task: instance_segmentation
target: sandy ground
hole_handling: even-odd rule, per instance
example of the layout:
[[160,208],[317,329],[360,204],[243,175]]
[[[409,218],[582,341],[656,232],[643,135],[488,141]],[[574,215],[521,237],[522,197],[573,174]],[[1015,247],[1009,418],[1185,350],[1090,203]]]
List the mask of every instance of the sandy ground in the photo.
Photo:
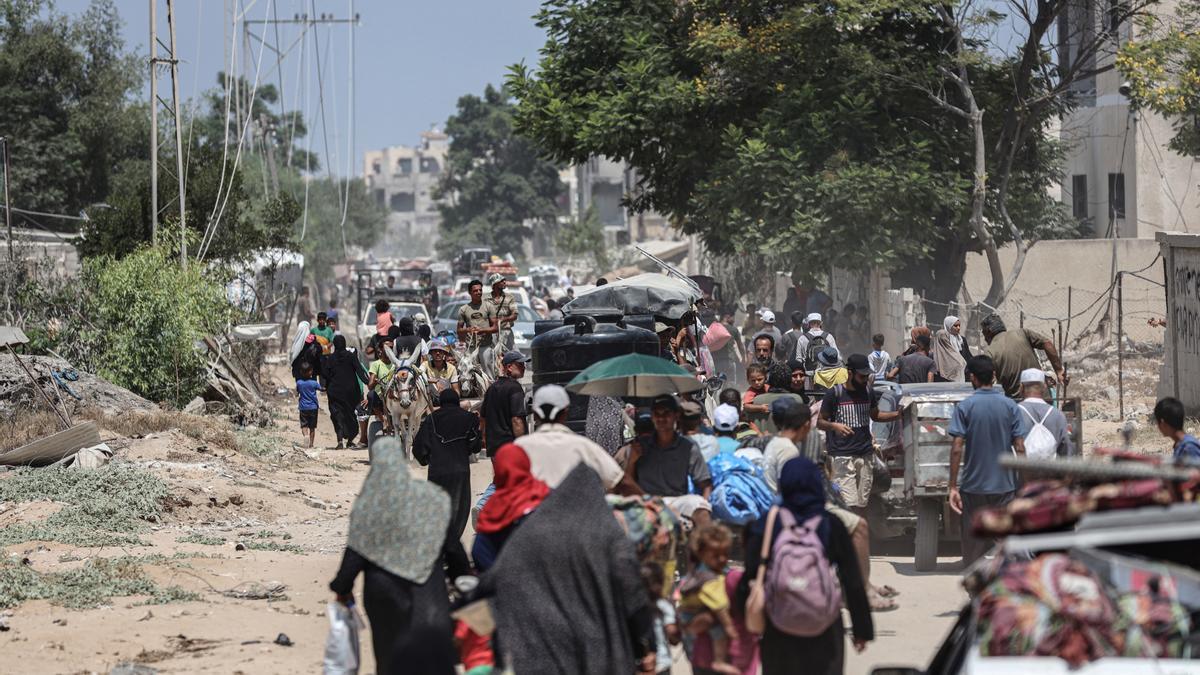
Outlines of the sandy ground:
[[[332,427],[323,413],[318,427],[317,451],[295,450],[294,398],[277,398],[280,425],[266,435],[281,450],[268,460],[210,447],[173,430],[135,439],[116,439],[120,457],[152,470],[168,482],[178,503],[165,521],[143,535],[152,546],[123,549],[77,549],[59,544],[33,542],[7,547],[7,553],[27,557],[34,569],[44,572],[68,568],[86,557],[159,554],[186,557],[146,565],[153,577],[164,585],[177,585],[200,594],[202,600],[147,606],[141,597],[115,598],[111,606],[90,610],[70,610],[37,600],[14,609],[9,631],[0,633],[4,672],[49,673],[107,673],[119,663],[136,662],[168,673],[285,673],[319,671],[328,622],[323,611],[332,596],[326,587],[339,564],[351,504],[368,469],[365,450],[332,450]],[[875,615],[877,638],[862,655],[848,654],[848,673],[867,673],[877,665],[924,666],[953,623],[966,594],[959,588],[958,559],[950,548],[934,573],[915,573],[910,553],[890,549],[872,558],[873,581],[900,589],[899,610]],[[1115,401],[1092,388],[1085,409],[1086,446],[1121,444]],[[42,503],[17,505],[0,515],[0,525],[46,517],[57,507]],[[1151,425],[1138,423],[1132,446],[1147,451],[1162,451],[1166,446]],[[274,583],[283,584],[282,597],[255,599],[228,597]],[[473,464],[473,487],[478,495],[490,480],[490,463]],[[176,540],[189,534],[224,539],[223,545],[180,543]],[[373,672],[369,628],[363,635],[364,674]],[[1126,404],[1140,410],[1153,403],[1153,396],[1130,394]],[[272,644],[278,634],[285,633],[294,646]],[[265,544],[288,550],[253,550]],[[690,672],[684,661],[673,672]],[[249,545],[249,550],[235,550],[237,541]]]

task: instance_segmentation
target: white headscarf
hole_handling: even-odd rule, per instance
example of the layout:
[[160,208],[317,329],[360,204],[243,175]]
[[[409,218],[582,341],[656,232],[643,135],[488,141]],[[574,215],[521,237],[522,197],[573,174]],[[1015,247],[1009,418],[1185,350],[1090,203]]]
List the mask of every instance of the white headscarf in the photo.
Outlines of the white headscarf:
[[962,336],[953,334],[952,327],[961,320],[957,317],[952,315],[947,315],[945,318],[943,323],[945,331],[950,338],[954,346],[955,350],[961,352],[962,348],[963,340]]

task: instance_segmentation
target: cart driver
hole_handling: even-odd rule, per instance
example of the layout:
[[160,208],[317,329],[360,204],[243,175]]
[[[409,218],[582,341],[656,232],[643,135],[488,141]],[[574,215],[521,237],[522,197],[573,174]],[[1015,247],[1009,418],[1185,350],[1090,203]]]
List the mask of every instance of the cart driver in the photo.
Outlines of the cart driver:
[[488,282],[491,288],[491,293],[486,299],[486,305],[490,308],[492,321],[494,322],[497,335],[497,343],[504,352],[513,349],[515,343],[513,338],[512,329],[517,317],[516,301],[514,297],[506,293],[507,282],[504,276],[499,273],[493,273],[488,277]]
[[477,278],[468,283],[469,302],[461,306],[458,313],[457,333],[460,340],[464,341],[469,349],[474,350],[476,360],[493,379],[496,375],[493,356],[494,335],[497,331],[491,306],[483,301],[483,284]]

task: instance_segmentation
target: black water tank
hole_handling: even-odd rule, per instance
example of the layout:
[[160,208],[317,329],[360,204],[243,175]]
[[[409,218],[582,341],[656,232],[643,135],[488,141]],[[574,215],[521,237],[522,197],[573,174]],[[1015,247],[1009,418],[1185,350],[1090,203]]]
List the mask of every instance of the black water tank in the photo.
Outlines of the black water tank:
[[[606,359],[632,353],[655,355],[659,354],[659,340],[651,330],[616,323],[596,322],[593,318],[580,316],[566,320],[575,324],[560,327],[535,337],[531,344],[533,377],[533,390],[545,384],[566,385],[580,372],[593,364]],[[583,432],[587,413],[587,397],[571,394],[571,406],[568,425],[577,432]]]

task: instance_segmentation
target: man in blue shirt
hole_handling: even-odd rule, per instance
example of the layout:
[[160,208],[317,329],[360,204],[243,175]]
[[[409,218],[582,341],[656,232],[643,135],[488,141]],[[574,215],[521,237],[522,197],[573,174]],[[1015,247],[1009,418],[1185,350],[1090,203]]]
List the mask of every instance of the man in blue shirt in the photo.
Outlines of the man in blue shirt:
[[1185,411],[1183,403],[1178,399],[1171,397],[1166,397],[1157,402],[1153,412],[1154,417],[1161,435],[1171,439],[1174,444],[1173,451],[1173,459],[1176,463],[1185,464],[1200,464],[1200,444],[1194,436],[1185,432],[1184,426]]
[[[992,543],[974,536],[971,527],[973,515],[986,507],[1002,505],[1011,501],[1017,488],[1017,479],[1013,472],[1000,467],[998,458],[1010,452],[1023,456],[1025,452],[1023,438],[1028,431],[1016,404],[1004,394],[1003,390],[994,388],[995,376],[994,364],[990,356],[982,355],[971,359],[967,367],[975,392],[957,406],[947,432],[953,439],[950,461],[949,500],[951,508],[961,515],[963,563],[966,567],[984,555]],[[965,461],[961,473],[961,493],[959,475],[965,454]]]

